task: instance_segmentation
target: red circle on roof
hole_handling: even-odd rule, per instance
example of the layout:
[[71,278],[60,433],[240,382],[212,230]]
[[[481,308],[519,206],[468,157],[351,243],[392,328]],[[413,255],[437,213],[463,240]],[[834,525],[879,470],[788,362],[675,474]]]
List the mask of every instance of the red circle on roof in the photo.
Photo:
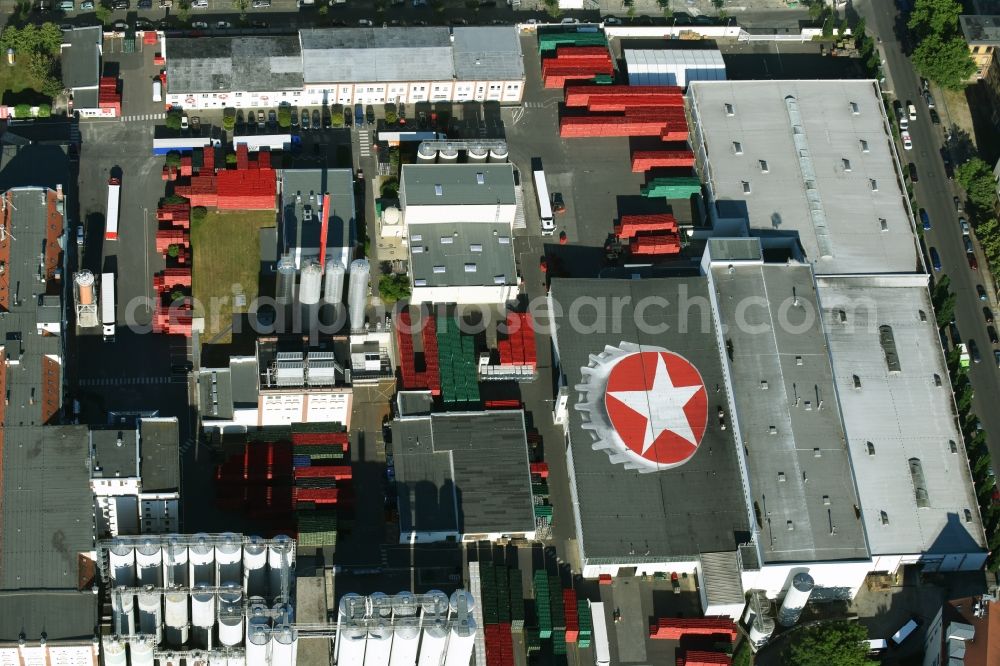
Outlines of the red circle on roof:
[[675,353],[666,351],[631,352],[619,360],[609,374],[605,396],[605,406],[610,420],[623,444],[633,453],[652,463],[670,466],[680,465],[692,457],[700,444],[707,425],[707,393],[700,373],[687,359]]

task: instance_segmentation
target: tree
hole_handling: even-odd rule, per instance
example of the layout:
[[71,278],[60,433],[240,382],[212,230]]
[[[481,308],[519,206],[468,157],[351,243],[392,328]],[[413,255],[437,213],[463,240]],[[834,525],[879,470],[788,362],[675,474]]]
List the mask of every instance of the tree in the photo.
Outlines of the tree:
[[206,207],[202,206],[195,206],[191,211],[191,219],[193,223],[198,223],[202,222],[206,219],[208,212]]
[[226,165],[235,165],[237,162],[237,156],[233,153],[227,153],[225,159]]
[[170,244],[167,249],[167,255],[172,258],[177,258],[179,254],[180,249],[177,244]]
[[278,108],[277,121],[279,126],[284,129],[291,127],[291,110],[289,106],[282,106]]
[[41,118],[49,118],[51,115],[51,106],[48,104],[40,104],[38,107],[38,111],[37,116]]
[[250,3],[249,0],[233,0],[232,4],[234,9],[238,10],[241,17],[245,16]]
[[55,23],[47,22],[41,25],[37,32],[37,41],[36,48],[54,55],[60,52],[63,39],[63,32]]
[[165,165],[171,167],[179,167],[181,162],[181,154],[177,151],[169,151],[165,157]]
[[166,127],[172,130],[179,131],[181,127],[182,113],[180,110],[171,110],[166,115],[164,122]]
[[331,123],[333,127],[343,127],[344,123],[344,113],[341,111],[335,111],[331,113]]
[[791,644],[782,662],[788,666],[815,666],[820,663],[826,666],[867,666],[875,663],[868,659],[867,631],[862,625],[841,620],[837,620],[813,625],[798,631],[789,638]]
[[916,0],[913,6],[907,26],[921,39],[931,35],[948,36],[957,34],[958,26],[958,19],[962,12],[961,4],[952,0]]
[[397,179],[393,178],[389,178],[383,182],[380,188],[381,196],[385,198],[394,198],[398,197],[398,190],[399,184]]
[[95,16],[101,24],[106,24],[110,21],[112,13],[111,9],[102,2],[99,4],[95,5]]
[[15,106],[14,115],[17,118],[26,118],[31,117],[31,108],[29,104],[23,103]]
[[957,35],[945,38],[938,35],[930,35],[922,40],[913,52],[911,59],[918,72],[930,80],[945,88],[957,90],[963,87],[976,68],[971,58],[967,44],[962,37]]
[[387,110],[385,113],[385,120],[388,125],[394,125],[398,121],[398,117],[397,113],[393,110]]
[[407,299],[411,293],[411,289],[409,281],[406,275],[393,274],[381,276],[379,280],[379,293],[380,297],[385,303],[390,304]]
[[956,168],[955,173],[955,179],[965,191],[972,204],[981,211],[991,210],[997,197],[996,186],[991,168],[985,161],[978,157],[973,157]]
[[167,196],[164,196],[159,205],[181,204],[185,203],[189,200],[177,194],[172,194]]

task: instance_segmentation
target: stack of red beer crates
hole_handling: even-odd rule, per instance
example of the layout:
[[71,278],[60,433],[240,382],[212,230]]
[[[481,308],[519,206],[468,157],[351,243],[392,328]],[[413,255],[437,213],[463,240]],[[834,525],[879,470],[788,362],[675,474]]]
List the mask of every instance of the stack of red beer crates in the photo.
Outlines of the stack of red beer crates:
[[563,115],[560,119],[560,136],[565,137],[630,136],[659,136],[665,141],[687,140],[687,129],[682,90],[675,86],[599,86],[571,85],[566,88],[565,102],[568,110],[580,112],[586,111],[587,115]]
[[440,377],[436,322],[434,316],[424,317],[421,322],[422,326],[420,331],[423,347],[424,368],[418,370],[413,338],[414,333],[412,317],[408,309],[403,309],[399,315],[396,329],[399,354],[399,364],[402,387],[409,390],[418,389],[431,390],[434,395],[440,395]]
[[528,365],[534,368],[537,363],[537,351],[531,315],[527,313],[508,312],[506,322],[506,333],[500,336],[497,343],[501,364],[508,365]]
[[685,636],[695,635],[706,636],[725,636],[731,642],[736,640],[736,626],[731,618],[722,616],[707,616],[703,618],[659,618],[655,624],[650,627],[650,639],[678,640]]
[[614,228],[615,234],[620,241],[628,241],[631,252],[636,255],[671,254],[676,254],[680,252],[681,246],[676,219],[670,214],[652,214],[648,215],[623,215]]
[[608,48],[601,46],[579,46],[566,45],[557,47],[555,57],[543,58],[542,63],[542,74],[545,88],[562,88],[568,80],[592,80],[599,75],[609,76],[613,74],[614,68]]
[[114,109],[116,118],[121,115],[121,95],[118,90],[118,79],[114,76],[102,76],[99,80],[99,88],[98,107],[102,109]]
[[676,661],[677,666],[729,666],[733,663],[730,656],[721,652],[686,650]]
[[637,173],[644,172],[654,168],[690,168],[694,166],[695,159],[692,150],[656,150],[654,151],[635,151],[632,155],[632,172]]
[[571,589],[563,589],[563,599],[566,629],[565,638],[567,643],[576,643],[579,637],[579,622],[577,596],[575,590]]

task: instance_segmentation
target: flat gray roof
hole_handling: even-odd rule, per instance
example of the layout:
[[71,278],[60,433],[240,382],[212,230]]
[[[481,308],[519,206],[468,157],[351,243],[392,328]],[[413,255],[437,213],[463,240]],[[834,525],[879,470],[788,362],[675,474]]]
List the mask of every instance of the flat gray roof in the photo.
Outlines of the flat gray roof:
[[[706,277],[680,277],[668,279],[619,280],[607,279],[553,279],[549,295],[558,314],[552,323],[558,327],[553,337],[560,369],[570,390],[569,419],[570,481],[582,560],[593,564],[623,562],[660,562],[672,558],[691,558],[703,553],[730,551],[750,539],[748,512],[731,429],[721,429],[716,409],[728,405],[721,361],[711,318]],[[588,367],[591,355],[601,354],[607,346],[618,347],[623,341],[645,347],[660,347],[682,356],[699,371],[707,393],[707,424],[699,447],[688,461],[676,467],[645,474],[611,462],[607,452],[594,449],[595,439],[584,425],[582,413],[574,407],[586,398],[574,389],[584,378],[582,368]],[[640,301],[650,304],[640,315],[632,310]],[[688,309],[675,307],[680,303],[698,303]],[[574,303],[586,304],[574,309],[575,317],[568,316]],[[616,308],[624,302],[621,318],[615,316]]]
[[415,287],[515,285],[517,281],[514,251],[510,236],[504,236],[508,243],[502,244],[499,236],[494,236],[492,226],[479,223],[453,223],[414,224],[408,226],[411,274]]
[[37,641],[44,633],[47,641],[55,641],[77,639],[88,640],[98,634],[98,598],[89,588],[83,591],[71,590],[39,591],[28,595],[19,590],[0,591],[0,643],[10,644],[18,641],[22,633],[28,641]]
[[773,81],[696,81],[689,86],[688,95],[692,122],[692,141],[709,194],[714,200],[742,205],[752,233],[768,243],[798,237],[803,252],[817,274],[914,272],[920,269],[913,224],[908,212],[876,82],[863,80]]
[[[751,499],[758,515],[762,516],[760,547],[764,563],[864,559],[869,556],[862,524],[854,512],[858,504],[823,327],[814,315],[819,309],[809,265],[736,264],[730,267],[723,263],[712,265],[712,280],[718,295],[718,315],[731,345],[728,364],[737,412],[739,431],[747,457]],[[765,295],[768,301],[757,306],[745,307],[751,300]]]
[[[826,328],[868,540],[873,555],[924,553],[972,553],[984,550],[983,530],[962,437],[955,420],[954,401],[924,274],[911,276],[823,277],[817,280],[822,319]],[[880,328],[890,327],[899,370],[889,368]],[[919,474],[911,470],[913,460],[919,461]]]
[[[101,46],[103,41],[102,26],[86,26],[63,31],[63,39],[61,65],[63,83],[66,88],[74,90],[76,106],[83,108],[95,108],[97,104],[97,91],[100,75]],[[83,101],[77,98],[76,88],[92,88],[93,103],[84,105]],[[84,90],[79,92],[87,94]]]
[[456,531],[460,534],[513,533],[533,532],[535,527],[524,416],[522,411],[459,412],[397,418],[393,423],[393,455],[400,510],[400,533],[432,531]]
[[1000,15],[983,15],[960,15],[959,20],[961,29],[966,41],[970,45],[997,45],[1000,41]]
[[139,476],[139,461],[140,455],[137,434],[134,429],[121,428],[90,429],[91,461],[91,473],[96,478],[113,478],[117,477],[134,478]]
[[230,37],[170,38],[167,47],[168,78],[171,89],[187,93],[212,92],[301,90],[303,85],[302,62],[298,38],[290,36],[245,36],[240,38]]
[[502,164],[407,164],[402,167],[399,194],[402,207],[414,205],[442,206],[457,205],[515,205],[513,164]]
[[488,27],[454,27],[453,52],[455,77],[460,81],[486,81],[523,80],[525,75],[521,43],[516,26],[492,26]]
[[329,193],[332,211],[329,217],[327,244],[328,250],[339,248],[344,250],[336,256],[328,252],[328,260],[338,259],[346,269],[349,259],[349,253],[355,242],[355,209],[353,173],[351,169],[317,169],[286,169],[281,172],[281,217],[285,252],[292,248],[319,248],[322,220],[320,213],[324,193]]
[[257,407],[259,395],[259,367],[256,356],[230,357],[230,369],[232,376],[232,399],[235,407]]
[[375,28],[335,28],[305,29],[299,31],[302,57],[302,70],[305,83],[357,82],[451,81],[455,76],[450,35],[448,27],[379,27]]
[[223,419],[232,419],[234,414],[232,376],[229,368],[202,368],[198,374],[199,406],[201,414],[206,418]]
[[145,418],[140,420],[140,441],[142,486],[143,492],[164,492],[180,490],[179,427],[177,417],[164,417],[162,418]]

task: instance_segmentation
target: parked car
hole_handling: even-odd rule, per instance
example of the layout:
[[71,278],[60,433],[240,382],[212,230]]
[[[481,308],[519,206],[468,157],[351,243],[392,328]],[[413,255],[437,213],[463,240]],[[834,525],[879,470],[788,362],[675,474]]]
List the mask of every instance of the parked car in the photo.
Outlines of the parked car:
[[292,128],[297,128],[299,125],[299,119],[298,112],[295,108],[290,111],[290,123]]
[[91,0],[84,0],[79,7],[80,10],[95,10],[95,3]]
[[568,25],[577,24],[581,21],[575,18],[571,18],[567,17],[568,18],[563,18],[560,22],[561,24]]
[[[947,154],[942,154],[942,159],[945,170],[946,175],[948,179],[953,179],[954,175],[954,167],[952,162],[950,158]],[[944,152],[942,149],[942,153]]]
[[74,0],[62,0],[59,4],[59,10],[66,12],[72,12],[75,8],[75,4]]
[[259,131],[264,131],[266,127],[265,113],[262,111],[258,113],[257,120],[257,126]]
[[963,240],[965,249],[967,254],[974,254],[974,248],[970,237],[963,235]]
[[208,0],[193,0],[191,7],[200,9],[204,8],[208,8],[209,5]]
[[957,196],[953,196],[953,202],[955,207],[955,211],[959,213],[963,212],[962,209],[962,204],[961,199]]
[[989,338],[990,342],[995,345],[1000,344],[1000,338],[998,338],[997,333],[994,326],[988,326],[986,330]]
[[276,111],[272,110],[268,111],[267,125],[271,130],[275,130],[277,127],[277,116]]
[[987,324],[991,324],[994,323],[994,316],[992,311],[989,306],[984,306],[982,310],[983,312],[984,319]]
[[186,131],[189,127],[189,119],[187,115],[182,115],[181,118],[181,129]]
[[236,113],[235,122],[235,126],[238,133],[242,133],[245,129],[246,122],[245,121],[245,117],[242,109],[238,109]]
[[983,286],[980,283],[976,288],[978,298],[982,301],[987,301],[987,294]]
[[364,124],[364,110],[362,104],[359,103],[355,105],[354,113],[355,117],[355,123],[358,127],[362,127]]
[[302,130],[306,130],[310,129],[310,115],[308,110],[303,110],[301,116],[301,126]]
[[909,100],[907,100],[906,105],[909,120],[912,122],[917,120],[917,114],[915,105]]
[[903,145],[904,150],[912,150],[913,146],[912,142],[912,138],[909,132],[905,130],[901,132],[901,137]]
[[83,225],[77,225],[77,234],[76,241],[78,246],[84,246],[84,229]]
[[935,109],[935,102],[933,97],[928,90],[923,93],[923,97],[929,109]]
[[940,117],[937,111],[933,108],[929,110],[931,122],[935,125],[939,125],[941,121]]
[[191,25],[192,28],[198,30],[205,30],[209,27],[207,22],[199,21],[194,21]]
[[915,163],[911,162],[908,165],[908,172],[911,182],[915,183],[919,181],[917,169]]
[[359,27],[373,27],[374,25],[373,21],[368,19],[359,19],[357,23]]
[[324,128],[328,128],[332,127],[332,116],[328,108],[324,107],[321,113],[322,127]]
[[927,79],[923,77],[920,78],[921,85],[921,89],[924,93],[929,91],[929,83],[928,79]]
[[314,109],[312,112],[312,125],[314,129],[320,129],[322,125],[321,124],[320,113],[318,109]]
[[978,347],[974,339],[970,339],[968,342],[967,348],[971,358],[974,363],[981,363],[981,357],[979,352]]
[[270,8],[271,4],[270,0],[253,0],[252,5],[253,8]]
[[565,212],[566,208],[562,193],[558,192],[554,192],[552,196],[552,206],[553,212],[557,213],[557,214]]
[[126,10],[130,8],[130,0],[115,0],[113,4],[113,9],[118,10]]
[[254,111],[249,111],[247,115],[247,124],[251,130],[256,126],[256,117]]
[[932,228],[930,219],[928,214],[925,209],[921,208],[919,211],[919,216],[924,230],[929,230]]
[[139,9],[152,9],[152,0],[138,0],[137,7]]
[[606,25],[616,26],[622,24],[622,22],[619,18],[612,16],[605,16],[603,19],[603,23]]
[[371,104],[366,107],[366,114],[365,112],[366,120],[367,124],[371,125],[375,125],[375,113],[374,108]]
[[215,24],[215,28],[220,30],[232,28],[232,23],[225,21],[219,21]]
[[961,232],[964,236],[970,236],[970,227],[967,221],[964,217],[960,217],[959,221]]
[[967,253],[967,259],[970,269],[974,271],[978,271],[978,261],[974,253]]
[[119,20],[114,22],[112,26],[115,31],[119,32],[123,32],[128,29],[128,25],[126,21]]
[[1000,350],[994,350],[994,355],[995,363],[997,368],[1000,368]]
[[935,271],[940,271],[942,267],[940,257],[938,252],[935,247],[931,247],[929,250],[930,257],[932,266]]

